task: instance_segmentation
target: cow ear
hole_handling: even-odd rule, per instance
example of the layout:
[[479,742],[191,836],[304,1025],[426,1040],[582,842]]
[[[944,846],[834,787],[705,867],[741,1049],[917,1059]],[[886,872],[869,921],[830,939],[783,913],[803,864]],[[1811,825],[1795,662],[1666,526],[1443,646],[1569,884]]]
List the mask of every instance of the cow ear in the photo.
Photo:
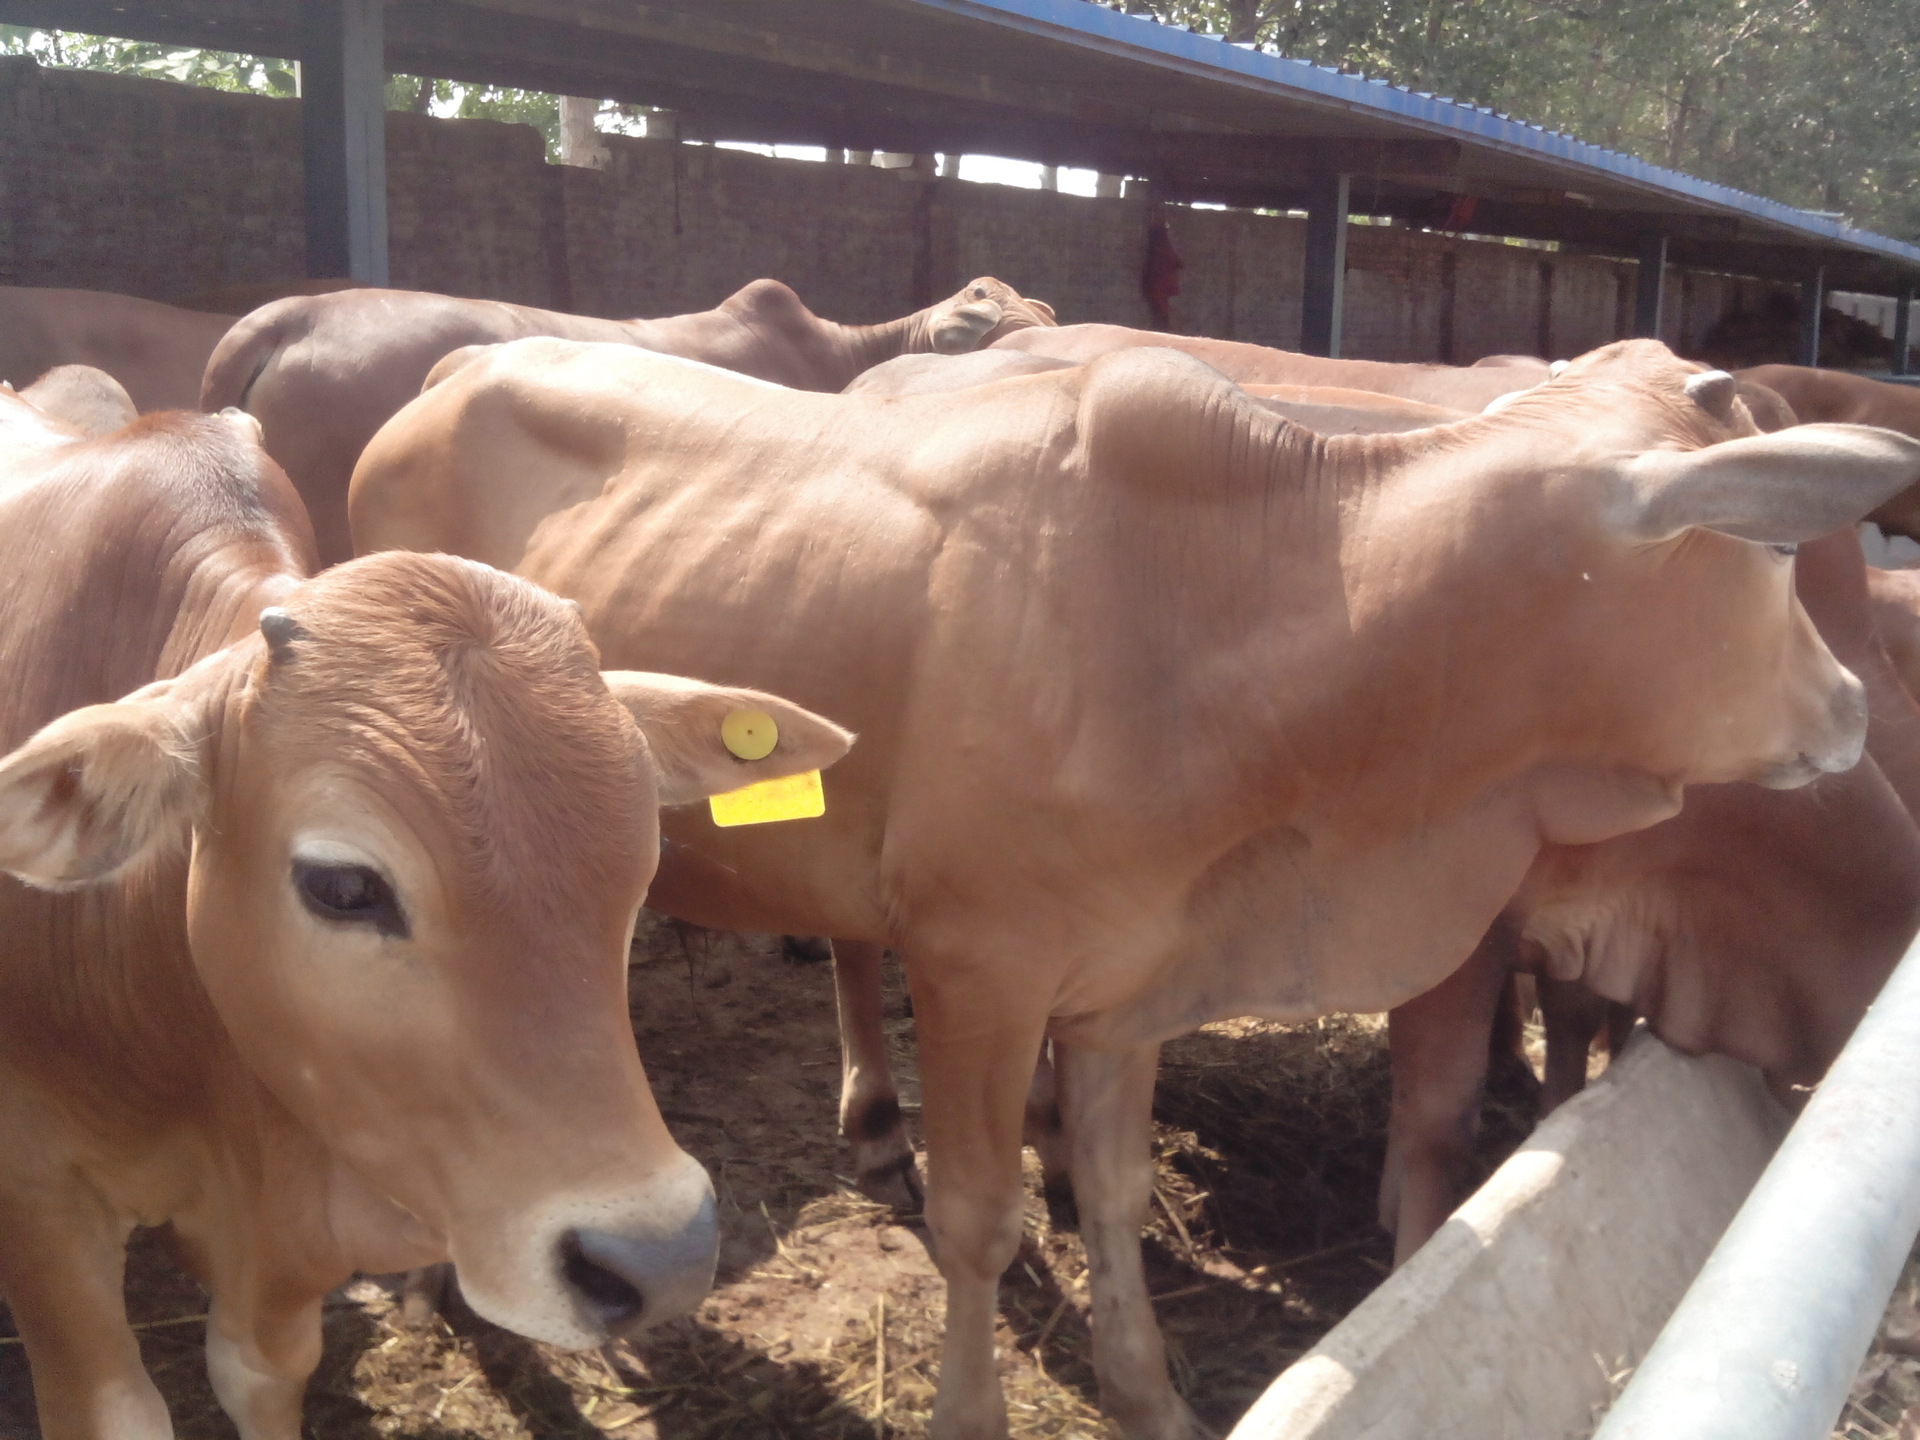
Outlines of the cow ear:
[[843,756],[854,741],[852,733],[796,705],[760,691],[712,685],[680,677],[633,671],[606,671],[602,675],[615,698],[630,712],[645,736],[657,771],[660,804],[683,804],[762,781],[824,768]]
[[1634,457],[1624,466],[1630,491],[1622,526],[1639,539],[1664,541],[1694,526],[1766,543],[1789,544],[1813,539],[1853,523],[1920,480],[1920,441],[1889,430],[1850,424],[1812,424],[1766,435],[1734,439],[1690,451],[1648,451]]
[[88,706],[54,720],[0,761],[0,869],[40,889],[63,890],[106,882],[185,843],[203,807],[205,793],[199,756],[216,690],[202,666],[176,679],[157,682],[117,702]]

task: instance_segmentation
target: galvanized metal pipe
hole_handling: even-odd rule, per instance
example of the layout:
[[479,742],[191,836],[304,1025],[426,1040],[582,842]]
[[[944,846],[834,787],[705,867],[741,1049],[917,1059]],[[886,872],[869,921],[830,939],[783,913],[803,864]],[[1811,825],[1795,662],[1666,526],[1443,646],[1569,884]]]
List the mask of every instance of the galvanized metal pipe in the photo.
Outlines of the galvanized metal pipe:
[[1920,1226],[1920,945],[1918,940],[1899,964],[1595,1436],[1595,1440],[1818,1440],[1829,1435]]

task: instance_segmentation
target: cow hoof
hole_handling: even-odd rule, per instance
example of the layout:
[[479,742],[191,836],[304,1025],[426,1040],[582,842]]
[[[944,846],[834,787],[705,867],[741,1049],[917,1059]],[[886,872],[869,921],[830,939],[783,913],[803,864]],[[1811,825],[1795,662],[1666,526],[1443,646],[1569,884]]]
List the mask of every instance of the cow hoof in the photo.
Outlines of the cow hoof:
[[913,1155],[906,1154],[885,1165],[861,1170],[857,1179],[857,1188],[861,1194],[900,1213],[917,1214],[924,1208],[924,1196]]
[[424,1328],[445,1311],[451,1294],[452,1266],[445,1264],[438,1264],[407,1272],[402,1283],[401,1314],[403,1323],[410,1328]]

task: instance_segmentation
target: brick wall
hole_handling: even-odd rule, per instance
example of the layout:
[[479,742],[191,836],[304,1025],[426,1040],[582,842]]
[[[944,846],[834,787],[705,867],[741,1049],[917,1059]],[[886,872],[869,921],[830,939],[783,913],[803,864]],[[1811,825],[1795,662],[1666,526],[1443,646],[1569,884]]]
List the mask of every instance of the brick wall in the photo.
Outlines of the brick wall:
[[[1100,199],[785,160],[709,147],[609,137],[612,162],[604,172],[546,164],[540,136],[528,126],[388,115],[390,262],[394,284],[606,315],[661,315],[706,308],[758,275],[783,278],[820,314],[856,323],[889,318],[950,293],[975,275],[992,274],[1054,305],[1062,322],[1150,323],[1137,286],[1153,207],[1144,196]],[[230,284],[291,278],[303,270],[299,103],[118,76],[40,68],[29,58],[0,58],[0,283],[96,288],[160,298]],[[1360,357],[1464,363],[1493,352],[1576,354],[1621,335],[1632,308],[1632,264],[1381,226],[1351,226],[1344,352]],[[1304,222],[1282,216],[1171,207],[1165,217],[1186,266],[1172,312],[1176,329],[1292,348],[1298,344]],[[1666,318],[1669,343],[1694,344],[1742,290],[1726,276],[1672,274]]]

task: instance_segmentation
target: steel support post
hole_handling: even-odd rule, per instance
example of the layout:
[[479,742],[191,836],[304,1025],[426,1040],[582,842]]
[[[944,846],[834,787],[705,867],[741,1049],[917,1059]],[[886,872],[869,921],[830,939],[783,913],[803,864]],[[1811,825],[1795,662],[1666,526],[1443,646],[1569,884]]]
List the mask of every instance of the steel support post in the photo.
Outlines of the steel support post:
[[1890,366],[1891,372],[1896,375],[1909,374],[1910,328],[1911,310],[1916,288],[1914,280],[1908,279],[1900,282],[1896,297],[1892,358]]
[[1633,337],[1657,339],[1661,336],[1668,237],[1661,235],[1644,239],[1639,252],[1635,299]]
[[1305,250],[1300,351],[1309,354],[1338,358],[1341,348],[1349,193],[1349,176],[1343,173],[1318,175],[1310,182]]
[[1825,298],[1824,267],[1816,267],[1800,287],[1800,329],[1794,363],[1811,367],[1819,364],[1821,314]]
[[303,0],[300,5],[303,150],[306,196],[307,274],[315,278],[347,277],[380,287],[388,284],[383,0]]

